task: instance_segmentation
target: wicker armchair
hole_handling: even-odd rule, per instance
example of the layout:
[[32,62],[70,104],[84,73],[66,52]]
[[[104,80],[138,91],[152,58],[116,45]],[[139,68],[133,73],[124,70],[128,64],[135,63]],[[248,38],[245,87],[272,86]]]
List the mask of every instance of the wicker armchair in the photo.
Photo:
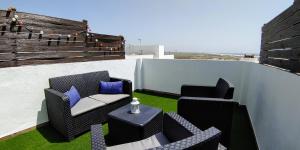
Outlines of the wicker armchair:
[[[132,97],[132,85],[131,81],[122,79],[113,78],[109,77],[108,71],[100,71],[98,72],[93,72],[89,73],[57,77],[49,79],[50,88],[44,90],[45,94],[48,116],[51,126],[53,127],[63,135],[69,140],[71,140],[77,135],[89,130],[92,124],[103,123],[107,121],[107,114],[111,111],[117,108],[127,104],[131,101]],[[117,95],[104,95],[108,100],[104,102],[91,97],[92,95],[97,95],[99,90],[98,85],[100,81],[123,81],[123,88],[124,94],[116,96]],[[63,93],[70,89],[71,86],[75,86],[78,90],[82,98],[74,107],[70,108],[70,103],[68,97],[65,95]],[[84,107],[89,106],[88,109]]]
[[205,86],[187,85],[183,85],[181,89],[181,96],[178,102],[178,114],[183,117],[202,130],[204,130],[212,126],[216,127],[222,131],[222,135],[221,142],[223,144],[228,148],[230,144],[231,133],[232,121],[234,107],[239,104],[231,99],[233,98],[234,87],[231,83],[223,79],[219,79],[216,86]]
[[91,140],[92,150],[118,149],[124,149],[122,150],[131,149],[131,150],[140,149],[166,150],[192,149],[203,150],[215,150],[219,149],[221,150],[226,148],[219,144],[221,133],[218,129],[212,127],[204,131],[199,130],[199,129],[189,122],[175,113],[165,113],[163,119],[163,130],[160,134],[165,138],[160,138],[160,144],[154,145],[141,146],[138,148],[135,145],[144,141],[148,139],[146,139],[139,141],[117,145],[117,147],[111,146],[113,147],[107,147],[105,141],[102,131],[101,124],[91,126]]

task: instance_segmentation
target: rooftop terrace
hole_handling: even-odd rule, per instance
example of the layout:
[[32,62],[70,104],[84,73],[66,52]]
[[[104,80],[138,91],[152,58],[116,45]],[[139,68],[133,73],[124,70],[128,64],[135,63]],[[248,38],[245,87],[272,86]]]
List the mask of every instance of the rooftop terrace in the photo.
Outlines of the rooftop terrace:
[[[91,146],[90,143],[90,132],[81,135],[74,140],[70,142],[65,140],[57,131],[50,126],[47,125],[28,132],[14,137],[9,138],[0,142],[0,147],[4,149],[66,149],[64,148],[72,149],[87,149]],[[251,150],[256,149],[256,143],[255,138],[252,134],[252,130],[248,121],[247,112],[241,108],[235,110],[234,120],[234,129],[232,132],[232,150],[238,150],[242,149],[247,150]],[[176,112],[177,99],[152,95],[145,93],[135,92],[134,96],[139,98],[142,104],[144,104],[155,107],[163,109],[164,112]],[[108,128],[106,123],[104,126],[104,134],[107,135],[108,133]]]
[[[299,98],[300,79],[298,74],[300,70],[299,47],[299,19],[300,5],[299,1],[295,0],[295,4],[263,27],[262,42],[262,47],[260,55],[260,64],[250,62],[236,61],[190,60],[127,59],[115,60],[106,60],[124,58],[124,38],[120,36],[114,36],[88,33],[86,21],[76,23],[80,25],[74,33],[72,26],[63,36],[57,32],[45,34],[39,30],[22,32],[22,25],[16,23],[16,17],[6,11],[0,11],[2,19],[0,21],[2,29],[0,39],[1,47],[0,62],[0,76],[0,93],[1,97],[0,104],[0,149],[63,149],[67,148],[76,149],[90,149],[90,136],[88,132],[81,135],[70,142],[65,141],[53,128],[47,125],[49,121],[44,93],[44,89],[49,87],[48,78],[98,71],[107,70],[110,76],[132,80],[132,91],[151,91],[157,94],[161,94],[176,97],[168,98],[134,92],[135,96],[140,98],[143,104],[161,108],[166,112],[176,110],[177,99],[183,84],[214,86],[219,78],[228,79],[235,87],[232,101],[237,102],[239,107],[234,110],[232,133],[231,149],[264,149],[268,150],[299,149],[300,145],[299,141],[300,135],[299,129],[300,121],[298,116],[300,103]],[[52,24],[62,19],[38,15],[50,28],[62,28]],[[20,13],[25,19],[33,14]],[[70,25],[75,25],[69,20],[61,20]],[[108,133],[107,125],[104,125],[104,134]],[[61,47],[61,43],[66,43],[67,47]],[[74,40],[70,43],[70,35]],[[29,24],[33,22],[27,20]]]
[[[259,149],[283,149],[287,147],[290,149],[297,149],[299,143],[296,140],[299,135],[296,131],[298,131],[299,120],[295,119],[299,113],[298,88],[299,90],[300,80],[299,76],[276,68],[249,62],[231,61],[207,61],[185,60],[162,60],[144,59],[142,60],[117,60],[84,62],[18,67],[6,68],[0,69],[0,93],[2,96],[2,100],[9,100],[4,103],[0,103],[0,113],[2,118],[0,121],[1,125],[0,135],[3,137],[25,130],[34,126],[48,122],[43,89],[49,86],[48,79],[52,77],[73,74],[97,71],[102,70],[108,70],[111,76],[129,79],[133,82],[133,89],[143,89],[176,94],[180,94],[180,87],[184,84],[215,85],[218,78],[222,77],[230,81],[235,85],[234,100],[247,109]],[[246,131],[244,127],[238,126],[233,129],[233,134],[238,134],[242,131]],[[23,135],[3,143],[22,140]],[[31,132],[25,135],[38,135],[40,132]],[[46,143],[47,139],[40,136],[32,136],[41,139]],[[63,143],[57,143],[53,145],[64,145]],[[69,68],[73,68],[73,70],[65,71]],[[82,137],[88,138],[86,134]],[[15,80],[10,80],[12,76]],[[243,134],[243,137],[249,134]]]

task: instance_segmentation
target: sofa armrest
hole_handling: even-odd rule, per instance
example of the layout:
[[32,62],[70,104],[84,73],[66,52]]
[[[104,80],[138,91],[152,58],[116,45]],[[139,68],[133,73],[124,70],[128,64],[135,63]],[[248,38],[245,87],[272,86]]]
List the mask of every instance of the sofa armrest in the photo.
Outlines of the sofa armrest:
[[213,126],[217,128],[222,131],[222,136],[221,143],[228,147],[230,143],[231,131],[232,125],[232,121],[234,110],[238,105],[239,104],[231,99],[210,98],[190,97],[180,97],[178,101],[177,109],[178,111],[177,113],[202,130],[206,129]]
[[181,88],[181,96],[199,97],[213,97],[214,95],[214,94],[216,87],[212,86],[206,86],[190,85],[182,85]]
[[100,124],[96,124],[98,125],[92,125],[91,128],[91,144],[92,150],[106,150],[106,146],[104,137],[102,129],[102,125]]
[[225,96],[224,98],[227,99],[233,99],[234,93],[234,91],[235,87],[230,87],[228,90],[228,91]]
[[164,113],[164,120],[163,124],[164,128],[168,128],[172,127],[172,124],[177,124],[181,126],[186,130],[187,130],[191,133],[194,134],[198,134],[196,133],[203,132],[191,123],[181,116],[174,112],[167,112],[169,113]]
[[53,89],[49,89],[49,88],[44,90],[46,101],[48,116],[51,124],[59,131],[65,136],[69,138],[71,140],[73,137],[73,133],[71,133],[71,130],[73,127],[71,112],[70,103],[68,97],[62,93]]
[[111,76],[110,81],[114,82],[115,81],[122,81],[123,83],[123,89],[124,93],[129,94],[132,98],[132,82],[130,80],[118,78],[112,77]]
[[165,150],[184,149],[198,149],[213,150],[217,150],[218,148],[219,143],[221,135],[221,131],[213,127],[210,128],[202,132],[178,141],[158,147],[152,149],[159,150]]

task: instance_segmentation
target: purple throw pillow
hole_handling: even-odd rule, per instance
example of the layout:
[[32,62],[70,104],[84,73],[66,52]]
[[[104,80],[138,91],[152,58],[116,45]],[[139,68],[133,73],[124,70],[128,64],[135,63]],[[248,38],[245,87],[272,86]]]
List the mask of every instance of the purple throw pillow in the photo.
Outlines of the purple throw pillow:
[[75,87],[76,86],[72,86],[69,91],[68,91],[64,93],[67,97],[68,96],[70,103],[70,107],[72,108],[81,98],[79,93]]
[[99,85],[99,89],[100,89],[99,93],[104,94],[123,94],[123,83],[122,81],[112,82],[105,82],[101,81]]

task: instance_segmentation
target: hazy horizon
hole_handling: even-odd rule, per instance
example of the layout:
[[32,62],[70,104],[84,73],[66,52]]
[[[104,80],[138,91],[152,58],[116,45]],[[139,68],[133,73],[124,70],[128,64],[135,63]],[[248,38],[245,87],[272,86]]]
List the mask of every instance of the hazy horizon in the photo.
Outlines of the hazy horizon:
[[71,1],[45,0],[41,1],[31,0],[27,0],[26,3],[22,0],[14,0],[6,1],[0,0],[0,9],[6,9],[10,6],[14,6],[20,11],[69,19],[78,20],[87,19],[93,32],[105,34],[124,35],[127,44],[139,44],[138,38],[142,39],[142,44],[147,45],[160,44],[165,45],[167,51],[183,51],[213,53],[259,53],[261,38],[261,27],[290,6],[291,6],[294,0],[255,0],[251,1],[231,0],[224,1],[212,0],[184,0],[186,1],[178,0],[146,0],[142,1],[138,0],[113,0],[107,1],[97,0],[83,1],[75,0]]
[[255,53],[257,52],[238,52],[234,53],[228,52],[229,53],[225,52],[224,53],[222,52],[207,52],[203,51],[205,52],[199,51],[168,51],[168,50],[164,52],[168,54],[169,53],[192,53],[207,54],[217,54],[232,55],[239,55],[250,54],[259,55],[259,52]]

